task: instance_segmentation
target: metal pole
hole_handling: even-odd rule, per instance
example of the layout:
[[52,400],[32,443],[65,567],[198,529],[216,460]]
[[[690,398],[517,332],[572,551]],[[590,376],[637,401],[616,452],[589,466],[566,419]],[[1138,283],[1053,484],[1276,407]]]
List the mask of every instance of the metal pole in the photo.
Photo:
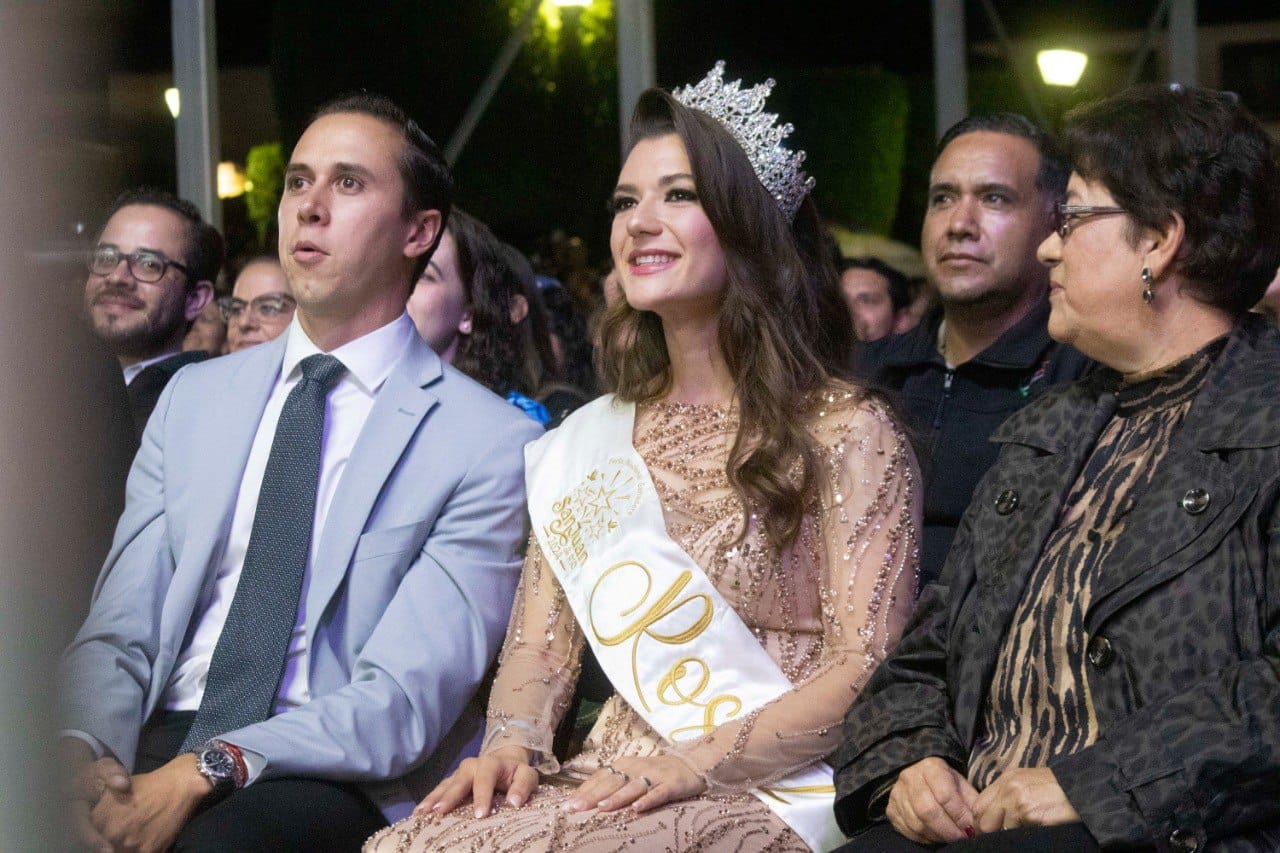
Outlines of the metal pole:
[[968,114],[967,93],[967,75],[964,0],[932,0],[936,113],[936,135],[939,139],[945,131]]
[[615,8],[617,35],[619,108],[618,113],[622,153],[625,157],[628,141],[630,116],[641,93],[656,84],[655,64],[653,0],[617,0]]
[[1137,83],[1147,59],[1153,49],[1158,35],[1169,7],[1170,0],[1160,0],[1149,22],[1141,48],[1134,56],[1126,79],[1125,88],[1131,87]]
[[1198,81],[1197,44],[1197,15],[1196,0],[1173,0],[1170,4],[1168,29],[1169,65],[1170,82],[1179,82],[1185,86],[1196,86]]
[[1034,118],[1041,127],[1049,130],[1053,129],[1043,109],[1034,87],[1027,78],[1015,48],[1004,27],[1002,21],[990,0],[982,0],[983,8],[1006,57],[1007,62],[1014,73],[1015,79],[1024,97],[1028,102]]
[[532,0],[518,27],[511,33],[485,79],[477,91],[454,133],[445,147],[445,157],[450,166],[454,165],[506,75],[521,47],[531,31],[541,0]]
[[176,142],[178,194],[194,203],[208,222],[222,229],[222,209],[216,186],[216,168],[220,155],[220,144],[217,93],[217,65],[215,15],[215,0],[173,0],[171,10],[175,85],[180,95],[180,109],[176,121]]

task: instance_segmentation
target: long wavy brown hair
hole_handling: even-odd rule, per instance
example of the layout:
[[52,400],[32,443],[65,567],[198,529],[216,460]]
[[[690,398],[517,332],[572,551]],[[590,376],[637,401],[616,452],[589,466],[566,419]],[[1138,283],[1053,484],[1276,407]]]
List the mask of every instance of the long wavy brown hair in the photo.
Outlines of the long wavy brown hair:
[[[740,425],[727,461],[727,476],[747,511],[759,510],[766,537],[778,547],[795,543],[805,513],[820,484],[818,446],[807,428],[811,410],[833,377],[845,378],[853,339],[849,316],[841,303],[833,265],[826,253],[817,212],[811,200],[806,200],[790,224],[756,176],[743,150],[723,126],[705,113],[685,107],[665,92],[651,88],[640,97],[630,125],[630,143],[676,133],[684,143],[702,206],[719,240],[728,276],[719,316],[718,342],[734,380]],[[651,402],[668,392],[672,383],[670,361],[659,315],[632,308],[623,298],[605,313],[601,329],[601,365],[606,381],[624,401]]]

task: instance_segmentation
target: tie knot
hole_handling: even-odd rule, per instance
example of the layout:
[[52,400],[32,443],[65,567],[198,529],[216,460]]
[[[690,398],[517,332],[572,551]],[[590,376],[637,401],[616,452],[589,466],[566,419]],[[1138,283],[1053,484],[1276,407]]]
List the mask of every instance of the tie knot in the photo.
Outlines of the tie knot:
[[318,383],[326,392],[331,389],[347,370],[340,360],[330,354],[316,354],[303,359],[300,363],[300,367],[305,379]]

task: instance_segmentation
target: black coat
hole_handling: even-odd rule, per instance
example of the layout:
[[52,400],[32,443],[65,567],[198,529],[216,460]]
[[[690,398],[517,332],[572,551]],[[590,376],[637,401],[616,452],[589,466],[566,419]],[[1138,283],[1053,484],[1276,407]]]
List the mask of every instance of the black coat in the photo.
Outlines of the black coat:
[[[1139,497],[1106,565],[1085,620],[1091,686],[1100,733],[1096,744],[1049,764],[1080,817],[1105,849],[1139,848],[1280,851],[1280,331],[1252,315],[1241,321],[1210,372],[1144,494]],[[926,587],[903,641],[872,678],[845,718],[845,742],[835,755],[838,818],[847,833],[866,827],[870,799],[903,768],[929,756],[940,756],[964,773],[1005,632],[1067,493],[1115,407],[1113,388],[1102,373],[1055,391],[1012,417],[992,438],[1003,446],[997,462],[980,484],[960,527],[940,582]]]
[[874,383],[900,392],[911,430],[921,450],[925,481],[921,559],[921,586],[938,579],[957,527],[980,479],[996,460],[998,449],[989,439],[1002,422],[1053,387],[1073,382],[1087,374],[1094,364],[1072,347],[1054,342],[1047,333],[1049,305],[1043,300],[1030,313],[974,358],[950,370],[937,348],[937,334],[944,315],[938,309],[911,331],[860,346],[855,357],[855,371]]

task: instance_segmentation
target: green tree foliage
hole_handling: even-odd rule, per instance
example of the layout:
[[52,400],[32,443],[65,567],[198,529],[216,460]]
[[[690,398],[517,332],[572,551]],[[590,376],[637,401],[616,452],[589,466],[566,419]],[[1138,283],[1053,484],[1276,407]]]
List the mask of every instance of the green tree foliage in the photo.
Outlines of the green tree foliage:
[[[606,222],[602,204],[618,170],[615,51],[611,0],[597,0],[589,8],[561,13],[555,20],[540,14],[533,31],[455,166],[459,204],[491,224],[497,232],[527,248],[537,236],[559,226],[587,237],[596,256],[602,253]],[[443,148],[447,143],[505,41],[527,7],[524,0],[462,4],[440,0],[385,0],[375,5],[351,2],[313,3],[302,0],[278,0],[274,13],[271,63],[274,94],[288,152],[316,106],[337,95],[362,88],[385,94],[403,106]]]
[[274,142],[252,146],[247,155],[245,175],[248,186],[245,193],[245,202],[248,217],[255,227],[259,244],[266,247],[268,234],[276,219],[276,213],[282,193],[285,162],[280,142]]
[[815,198],[825,216],[854,230],[889,235],[899,200],[909,109],[907,86],[899,76],[877,69],[826,69],[813,71],[801,70],[778,74],[779,83],[769,107],[798,126],[789,143],[807,151],[806,170],[816,178]]

